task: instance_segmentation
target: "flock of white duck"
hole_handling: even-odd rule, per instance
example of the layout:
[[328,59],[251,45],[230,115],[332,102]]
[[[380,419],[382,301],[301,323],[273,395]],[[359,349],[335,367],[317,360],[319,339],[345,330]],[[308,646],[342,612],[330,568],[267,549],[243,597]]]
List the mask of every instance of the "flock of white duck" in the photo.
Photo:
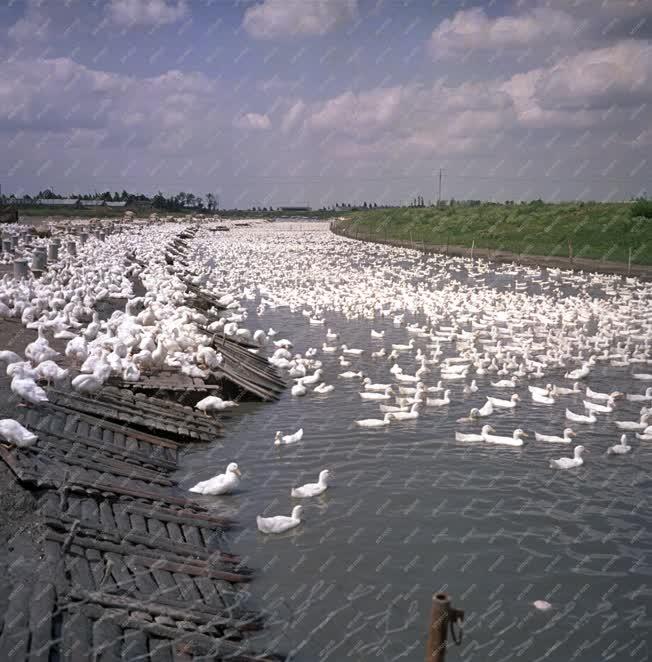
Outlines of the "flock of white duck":
[[[477,400],[454,434],[457,442],[522,447],[527,437],[528,406],[564,408],[569,425],[562,431],[532,431],[535,443],[570,444],[577,434],[569,424],[594,425],[630,402],[642,406],[635,420],[613,420],[614,429],[623,430],[619,441],[603,451],[619,456],[631,452],[627,432],[642,442],[652,441],[652,387],[636,393],[602,392],[590,389],[591,376],[607,365],[630,374],[633,383],[652,381],[649,369],[652,332],[651,286],[636,280],[597,275],[500,266],[440,256],[423,259],[406,249],[364,244],[334,236],[324,224],[266,224],[214,234],[207,223],[190,242],[189,267],[194,285],[219,295],[227,311],[207,328],[252,340],[268,350],[269,360],[292,380],[291,397],[320,397],[339,388],[325,381],[326,372],[339,379],[359,381],[360,403],[377,403],[380,416],[353,421],[359,428],[386,428],[422,419],[430,410],[445,410],[458,396]],[[186,375],[204,377],[223,361],[199,326],[208,325],[208,318],[186,304],[187,291],[174,268],[163,262],[163,247],[185,226],[171,223],[152,230],[140,225],[100,242],[92,237],[74,257],[65,257],[39,280],[15,281],[7,276],[0,279],[0,317],[16,318],[39,334],[21,355],[0,351],[14,394],[31,403],[48,399],[39,382],[66,383],[81,393],[96,393],[112,374],[137,382],[142,371],[172,366]],[[324,330],[321,344],[297,354],[290,339],[275,340],[276,331],[247,330],[248,306],[261,318],[267,310],[282,308],[304,316],[308,325]],[[370,330],[370,347],[352,348],[340,337],[331,320],[337,315],[352,320],[388,321],[405,332],[405,342],[385,344],[384,331]],[[225,473],[196,484],[190,491],[206,495],[231,494],[238,486],[241,475],[237,463],[229,463]],[[285,532],[301,523],[302,506],[295,506],[290,516],[257,517],[258,530],[267,533]],[[37,437],[11,419],[0,420],[0,435],[17,446],[33,444]],[[489,422],[499,409],[513,409],[524,423],[510,435],[499,435]],[[290,491],[291,498],[316,497],[328,488],[329,472],[321,470],[318,481]],[[578,444],[570,457],[548,460],[552,468],[567,469],[582,466],[587,448]],[[125,308],[102,320],[97,305],[108,299],[129,298]],[[237,405],[210,395],[196,405],[204,412],[219,411]],[[273,443],[278,447],[302,441],[304,430],[288,434],[277,432]],[[47,337],[65,341],[64,353],[76,376],[56,364],[60,354]],[[138,272],[146,294],[134,298],[129,272]],[[127,253],[134,253],[146,267],[124,264]],[[366,375],[371,370],[386,376],[376,383]],[[510,284],[487,282],[507,275]]]
[[[636,420],[614,420],[614,444],[605,449],[606,454],[621,455],[631,452],[627,432],[643,442],[652,440],[652,386],[641,393],[602,392],[587,385],[608,366],[630,374],[632,384],[652,381],[650,347],[652,336],[651,286],[640,281],[612,276],[555,271],[475,263],[459,258],[416,258],[413,251],[377,245],[366,245],[331,235],[323,224],[276,224],[272,227],[260,225],[253,230],[237,230],[203,254],[225,269],[230,281],[237,283],[246,299],[257,302],[257,313],[284,307],[305,317],[308,325],[325,330],[321,344],[296,354],[288,340],[278,341],[270,362],[285,370],[294,381],[291,392],[296,397],[323,395],[339,387],[325,381],[325,371],[335,367],[338,379],[359,380],[361,402],[377,402],[380,416],[353,421],[360,428],[386,428],[424,417],[428,411],[449,406],[457,393],[480,401],[459,424],[479,426],[479,431],[455,431],[455,441],[521,447],[531,435],[536,443],[571,444],[578,433],[572,427],[601,423],[607,414],[618,414],[624,403],[641,403]],[[389,320],[406,332],[406,342],[384,344],[385,331],[371,328],[369,347],[352,348],[332,324],[334,314],[350,319]],[[529,406],[563,407],[568,424],[560,433],[542,430],[526,433]],[[499,409],[512,409],[525,423],[508,435],[499,435],[489,423]],[[550,458],[550,468],[569,469],[583,465],[586,445],[577,445],[570,457]],[[508,276],[512,285],[499,287],[485,283],[496,274]],[[302,431],[283,438],[283,443],[298,442]],[[376,382],[366,376],[369,371],[387,376]],[[465,271],[466,283],[452,276],[457,271]],[[539,293],[527,292],[529,284]]]

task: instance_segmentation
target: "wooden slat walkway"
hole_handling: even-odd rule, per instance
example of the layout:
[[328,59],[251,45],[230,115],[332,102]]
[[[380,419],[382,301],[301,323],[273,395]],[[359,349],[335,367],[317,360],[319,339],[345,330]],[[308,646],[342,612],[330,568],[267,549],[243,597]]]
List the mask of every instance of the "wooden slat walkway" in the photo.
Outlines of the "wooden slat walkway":
[[78,412],[118,423],[126,424],[133,428],[143,430],[179,442],[198,441],[209,442],[221,435],[222,427],[217,420],[197,411],[170,401],[165,401],[156,397],[137,396],[129,391],[107,387],[94,396],[62,391],[52,388],[48,389],[49,403],[45,403],[46,408],[70,412]]
[[[252,573],[238,557],[224,550],[224,531],[234,523],[200,506],[194,499],[176,492],[167,477],[176,465],[176,449],[130,436],[74,413],[33,407],[20,409],[17,415],[23,424],[37,432],[39,439],[31,448],[18,450],[0,446],[0,457],[6,461],[24,485],[39,488],[38,515],[41,523],[44,555],[34,585],[20,584],[8,593],[5,626],[0,634],[0,659],[25,662],[113,660],[156,659],[189,662],[209,659],[272,662],[284,659],[276,655],[250,653],[245,635],[264,626],[260,615],[243,607],[237,587],[252,580]],[[162,450],[175,453],[166,457],[149,457],[148,452]]]

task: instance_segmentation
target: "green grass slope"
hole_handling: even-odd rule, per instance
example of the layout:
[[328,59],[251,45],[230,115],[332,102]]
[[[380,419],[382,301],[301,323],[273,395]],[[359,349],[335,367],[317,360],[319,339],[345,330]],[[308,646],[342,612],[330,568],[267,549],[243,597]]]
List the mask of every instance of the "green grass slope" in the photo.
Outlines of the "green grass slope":
[[399,240],[430,244],[471,247],[475,240],[475,247],[508,251],[521,255],[550,255],[562,257],[569,257],[569,242],[574,257],[627,263],[631,247],[632,264],[652,264],[652,219],[632,216],[630,203],[582,203],[554,204],[538,203],[507,205],[489,203],[476,206],[455,205],[436,208],[397,208],[355,212],[345,220],[339,222],[348,235],[358,233],[360,238]]

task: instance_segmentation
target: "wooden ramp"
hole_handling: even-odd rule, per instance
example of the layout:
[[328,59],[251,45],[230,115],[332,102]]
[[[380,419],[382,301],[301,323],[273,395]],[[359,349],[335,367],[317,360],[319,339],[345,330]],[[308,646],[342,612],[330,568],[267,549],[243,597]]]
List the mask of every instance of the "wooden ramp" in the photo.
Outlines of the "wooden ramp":
[[74,392],[66,392],[51,388],[47,390],[49,403],[44,403],[46,408],[68,412],[77,412],[95,417],[99,419],[125,424],[134,429],[141,430],[179,442],[209,442],[222,434],[222,426],[218,421],[200,412],[174,402],[141,394],[135,394],[128,390],[111,387],[105,387],[95,396],[82,395]]
[[253,575],[240,559],[225,549],[224,533],[234,522],[200,506],[194,499],[176,490],[169,474],[176,468],[177,443],[130,430],[99,419],[58,410],[30,407],[17,412],[20,421],[38,434],[39,439],[31,448],[18,450],[0,446],[0,455],[24,486],[38,489],[38,515],[43,551],[33,582],[17,582],[7,594],[4,626],[0,635],[0,659],[21,662],[79,662],[148,660],[166,662],[186,662],[204,660],[234,660],[263,662],[284,659],[276,655],[250,653],[245,635],[264,626],[261,616],[245,607],[238,587],[250,581]]
[[224,360],[217,372],[244,390],[252,393],[264,400],[278,399],[287,386],[275,366],[271,365],[266,357],[253,353],[228,337],[212,335],[212,346],[223,355]]

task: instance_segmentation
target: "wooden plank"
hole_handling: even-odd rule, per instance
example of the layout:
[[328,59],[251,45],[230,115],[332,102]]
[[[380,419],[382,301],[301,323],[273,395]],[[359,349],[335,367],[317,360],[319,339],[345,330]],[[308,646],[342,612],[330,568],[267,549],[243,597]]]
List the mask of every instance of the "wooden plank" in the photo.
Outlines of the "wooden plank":
[[106,552],[104,556],[107,561],[111,561],[111,573],[121,592],[125,592],[130,593],[136,585],[133,575],[129,571],[124,562],[124,556],[110,552]]
[[34,584],[33,596],[30,603],[29,629],[31,633],[29,662],[49,662],[50,656],[50,651],[54,633],[53,634],[52,620],[55,602],[55,587],[50,581],[39,580]]
[[101,617],[93,623],[92,633],[93,639],[93,652],[95,662],[115,662],[120,659],[122,646],[122,630],[116,623],[109,619]]
[[92,632],[92,621],[80,609],[73,612],[66,612],[63,617],[62,622],[62,640],[61,644],[62,656],[62,660],[73,660],[81,662],[91,662],[93,655],[93,645],[91,636]]
[[18,583],[10,593],[8,607],[4,617],[4,624],[0,640],[0,660],[16,660],[21,661],[26,659],[30,635],[29,630],[29,604],[32,596],[27,583]]
[[105,500],[101,500],[99,503],[100,523],[103,529],[108,531],[112,531],[118,528],[110,503]]
[[162,639],[150,638],[149,642],[150,660],[152,662],[174,662],[174,660],[170,640]]
[[226,528],[234,524],[234,520],[224,517],[215,516],[203,510],[198,511],[194,511],[186,509],[177,509],[167,508],[161,505],[156,505],[156,507],[146,506],[136,502],[131,502],[126,507],[129,512],[137,512],[147,516],[155,517],[162,521],[169,522],[173,522],[177,524],[188,524],[194,526],[208,527],[212,529],[217,527]]
[[140,662],[146,662],[148,654],[147,637],[143,631],[138,629],[129,628],[124,631],[123,639],[122,662],[132,662],[136,660]]
[[[83,418],[98,425],[103,428],[119,433],[125,434],[136,439],[145,441],[150,444],[174,449],[178,448],[180,444],[171,440],[134,429],[125,424],[119,424],[88,414],[76,412],[68,412],[74,414],[75,418]],[[43,408],[49,406],[62,411],[69,411],[65,408],[59,408],[58,405],[51,404],[49,405],[42,405]]]
[[[57,447],[61,447],[67,441],[72,447],[76,446],[84,448],[87,454],[97,458],[99,453],[100,458],[107,456],[111,458],[121,458],[123,461],[154,470],[167,470],[172,471],[176,469],[177,464],[164,459],[159,459],[146,452],[129,452],[113,443],[114,433],[109,430],[104,430],[98,426],[92,426],[99,434],[105,432],[109,435],[108,439],[93,440],[89,439],[74,438],[49,432],[43,435],[45,442],[49,444],[52,436],[61,441],[50,443]],[[97,453],[93,455],[91,449],[95,449]],[[63,452],[64,448],[59,448]]]
[[167,596],[177,600],[181,600],[181,594],[177,586],[172,577],[172,573],[157,567],[153,567],[150,565],[148,567],[158,586],[159,594]]
[[123,628],[131,628],[141,630],[152,636],[173,640],[179,645],[183,645],[186,651],[207,660],[233,659],[239,662],[282,662],[284,658],[278,655],[266,655],[249,653],[238,643],[222,638],[217,639],[203,633],[190,631],[185,632],[178,629],[138,618],[135,613],[115,614],[111,611],[104,611],[97,605],[80,602],[72,602],[67,605],[67,609],[74,613],[82,609],[98,618],[102,616],[107,620],[113,621]]
[[[75,545],[71,545],[71,553],[66,556],[66,568],[70,571],[72,582],[87,590],[94,590],[97,586],[96,580],[92,573],[90,564],[83,552],[83,548]],[[82,550],[77,554],[77,549]]]

